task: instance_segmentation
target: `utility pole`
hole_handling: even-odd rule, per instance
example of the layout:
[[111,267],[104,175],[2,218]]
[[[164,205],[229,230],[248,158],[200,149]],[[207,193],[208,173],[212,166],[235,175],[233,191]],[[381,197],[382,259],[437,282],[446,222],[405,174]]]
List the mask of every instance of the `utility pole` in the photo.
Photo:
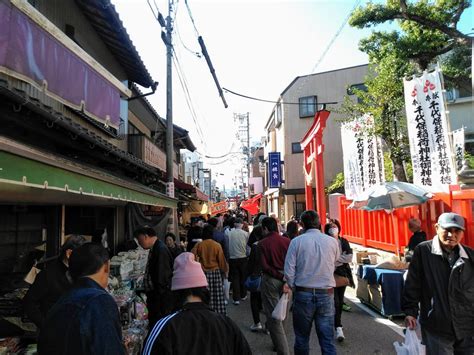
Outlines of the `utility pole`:
[[248,111],[246,115],[247,127],[247,197],[250,198],[250,164],[251,160],[250,143],[250,135],[249,131],[250,131],[249,117],[249,113]]
[[168,189],[167,193],[169,197],[174,197],[174,176],[173,172],[174,162],[174,148],[173,139],[174,141],[173,129],[172,84],[172,34],[173,26],[172,22],[173,0],[169,0],[168,5],[168,15],[166,21],[166,33],[167,61],[167,112],[166,116],[167,121],[166,130],[166,165],[167,185]]

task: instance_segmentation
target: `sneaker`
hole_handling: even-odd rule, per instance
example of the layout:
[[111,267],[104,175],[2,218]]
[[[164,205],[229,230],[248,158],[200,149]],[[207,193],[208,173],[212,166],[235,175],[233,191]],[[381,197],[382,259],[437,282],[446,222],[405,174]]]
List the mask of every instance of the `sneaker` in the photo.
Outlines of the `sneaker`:
[[254,332],[262,331],[263,329],[262,325],[259,321],[259,323],[252,325],[250,328],[251,331]]
[[352,311],[351,310],[351,307],[348,305],[344,303],[342,306],[342,310],[348,312]]
[[238,301],[233,301],[234,306],[235,305],[239,305],[241,303]]
[[341,327],[337,327],[336,330],[336,339],[340,342],[342,342],[345,338],[343,331],[343,328]]
[[242,298],[241,297],[241,301],[246,301],[248,298],[248,296],[246,296]]

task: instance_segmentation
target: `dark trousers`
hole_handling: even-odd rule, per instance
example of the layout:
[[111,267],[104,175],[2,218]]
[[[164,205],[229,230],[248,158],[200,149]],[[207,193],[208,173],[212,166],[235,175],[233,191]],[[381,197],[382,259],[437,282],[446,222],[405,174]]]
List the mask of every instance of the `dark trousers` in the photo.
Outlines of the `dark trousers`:
[[334,324],[335,328],[340,327],[342,327],[341,317],[342,315],[342,308],[344,301],[344,296],[346,288],[346,286],[342,286],[344,287],[340,287],[334,288],[335,313],[335,322]]
[[261,293],[259,292],[251,292],[250,295],[251,308],[254,324],[260,323],[260,312],[262,309],[262,302]]
[[232,297],[234,301],[238,301],[246,296],[246,290],[244,285],[245,279],[247,272],[247,266],[248,258],[241,258],[239,259],[230,259],[229,265],[230,267],[230,275],[232,286]]

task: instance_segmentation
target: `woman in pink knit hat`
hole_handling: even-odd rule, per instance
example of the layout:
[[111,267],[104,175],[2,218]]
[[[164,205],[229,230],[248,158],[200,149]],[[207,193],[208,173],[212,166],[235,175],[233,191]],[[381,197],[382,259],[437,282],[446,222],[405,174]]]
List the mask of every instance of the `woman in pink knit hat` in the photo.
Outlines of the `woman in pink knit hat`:
[[[211,355],[241,355],[253,354],[243,334],[234,322],[226,316],[215,312],[209,307],[210,293],[207,287],[208,283],[200,263],[196,262],[192,253],[186,252],[176,257],[174,264],[174,269],[171,288],[181,305],[180,310],[158,321],[147,337],[142,354],[147,355],[153,354],[198,355],[204,354]],[[182,334],[187,334],[183,339]]]

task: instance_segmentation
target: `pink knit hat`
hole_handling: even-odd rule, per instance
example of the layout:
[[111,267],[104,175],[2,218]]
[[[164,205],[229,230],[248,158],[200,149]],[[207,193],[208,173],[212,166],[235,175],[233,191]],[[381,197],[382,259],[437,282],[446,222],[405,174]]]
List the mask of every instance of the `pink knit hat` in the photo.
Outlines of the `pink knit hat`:
[[208,283],[205,275],[202,269],[201,264],[195,261],[194,254],[188,252],[184,252],[177,256],[174,262],[174,270],[172,280],[171,290],[177,290],[202,287],[207,287]]

